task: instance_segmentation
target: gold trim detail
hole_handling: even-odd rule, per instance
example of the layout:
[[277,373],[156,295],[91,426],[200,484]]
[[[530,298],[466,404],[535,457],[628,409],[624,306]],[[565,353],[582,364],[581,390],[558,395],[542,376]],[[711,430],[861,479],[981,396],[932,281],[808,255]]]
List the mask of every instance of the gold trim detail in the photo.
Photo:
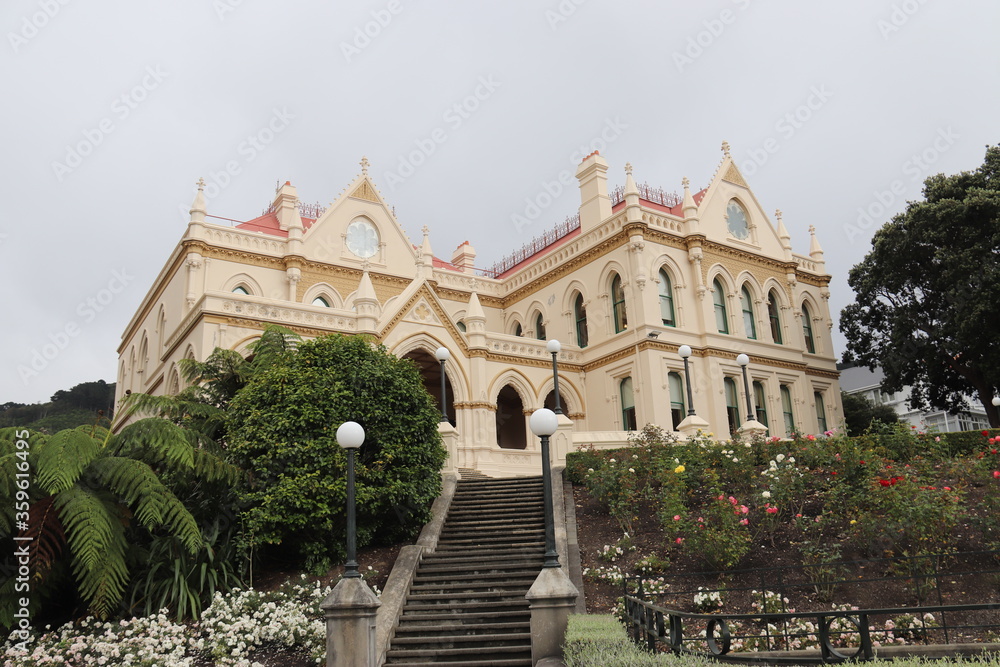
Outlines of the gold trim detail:
[[375,203],[379,203],[379,199],[366,178],[349,196],[353,198],[369,201]]
[[731,163],[726,173],[722,178],[726,181],[743,187],[749,189],[748,185],[742,176],[734,163]]

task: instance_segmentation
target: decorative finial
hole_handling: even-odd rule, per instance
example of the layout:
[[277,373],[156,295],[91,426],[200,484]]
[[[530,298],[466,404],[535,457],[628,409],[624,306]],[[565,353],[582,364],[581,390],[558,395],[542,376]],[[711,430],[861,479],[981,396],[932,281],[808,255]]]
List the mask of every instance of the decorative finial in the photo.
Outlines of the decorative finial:
[[633,170],[632,164],[627,162],[625,166],[625,172],[627,175],[631,175]]
[[470,281],[470,285],[471,291],[476,292],[478,291],[479,281],[475,278],[474,278]]
[[362,265],[363,272],[369,272],[371,264],[369,260],[370,259],[365,258]]
[[206,186],[206,183],[202,177],[200,177],[196,184],[197,184],[198,188],[199,191],[203,191],[205,186]]
[[775,214],[776,219],[780,222],[782,219],[782,212],[780,209],[776,209]]
[[722,149],[725,157],[730,157],[730,146],[728,142],[724,140],[722,143]]
[[429,236],[429,227],[425,224],[421,229],[422,233],[425,238]]
[[366,156],[363,156],[361,160],[360,164],[362,168],[362,174],[367,175],[370,164]]
[[814,225],[810,225],[808,228],[808,230],[811,235],[815,235],[816,229]]
[[690,186],[690,182],[688,178],[686,176],[682,178],[682,187],[687,188]]

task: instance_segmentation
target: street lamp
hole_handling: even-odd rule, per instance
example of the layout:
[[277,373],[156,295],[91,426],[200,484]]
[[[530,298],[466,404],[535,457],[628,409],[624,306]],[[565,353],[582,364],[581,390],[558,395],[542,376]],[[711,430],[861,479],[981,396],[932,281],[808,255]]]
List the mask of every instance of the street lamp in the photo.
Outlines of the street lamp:
[[553,507],[551,480],[551,469],[549,455],[549,437],[558,430],[558,419],[554,412],[545,408],[541,408],[532,414],[529,420],[530,430],[541,439],[545,520],[545,553],[544,568],[561,568],[558,558],[558,554],[555,547]]
[[356,527],[355,504],[355,450],[359,449],[365,440],[365,431],[361,425],[352,421],[344,422],[337,430],[336,435],[337,443],[346,450],[348,459],[347,480],[347,560],[345,566],[344,578],[360,578],[356,556]]
[[689,369],[689,358],[692,353],[691,347],[687,345],[681,345],[678,350],[679,356],[683,358],[688,402],[688,407],[687,416],[695,416],[695,411],[693,405],[691,383]]
[[435,355],[440,364],[441,384],[441,411],[442,413],[441,422],[449,422],[446,407],[446,382],[445,365],[446,361],[450,359],[450,353],[448,349],[442,346],[436,350]]
[[546,349],[552,356],[555,402],[554,413],[557,415],[563,414],[560,401],[558,378],[557,360],[557,356],[561,349],[561,345],[558,340],[552,339],[547,342]]
[[739,354],[736,359],[737,363],[742,367],[743,380],[747,404],[748,413],[747,422],[755,420],[754,410],[751,398],[746,368],[750,361],[748,355],[744,354]]

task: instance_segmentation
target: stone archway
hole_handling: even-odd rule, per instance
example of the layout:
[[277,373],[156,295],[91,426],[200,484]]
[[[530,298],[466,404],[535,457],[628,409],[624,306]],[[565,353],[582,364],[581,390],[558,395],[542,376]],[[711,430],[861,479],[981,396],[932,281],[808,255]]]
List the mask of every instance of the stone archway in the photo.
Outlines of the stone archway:
[[526,420],[524,414],[524,404],[519,394],[514,387],[508,384],[501,389],[497,396],[496,426],[497,440],[499,447],[506,449],[515,449],[524,450],[527,446]]
[[[434,399],[435,406],[440,413],[441,401],[441,369],[440,362],[430,353],[423,349],[415,349],[402,356],[403,358],[412,360],[418,368],[426,390]],[[452,426],[456,425],[455,399],[451,381],[446,372],[445,377],[446,409],[449,422]]]

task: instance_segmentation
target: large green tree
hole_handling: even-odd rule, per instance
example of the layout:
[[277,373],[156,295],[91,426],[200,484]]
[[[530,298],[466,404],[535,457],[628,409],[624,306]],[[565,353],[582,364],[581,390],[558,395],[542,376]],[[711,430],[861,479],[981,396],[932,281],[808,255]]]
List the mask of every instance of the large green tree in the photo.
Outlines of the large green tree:
[[911,408],[967,409],[962,395],[972,395],[984,405],[992,427],[1000,426],[1000,414],[990,402],[1000,383],[1000,146],[987,147],[984,164],[976,170],[952,175],[939,174],[925,179],[922,201],[915,201],[874,234],[872,249],[861,263],[851,269],[848,280],[856,299],[841,312],[840,328],[847,338],[846,360],[873,368],[877,366],[884,372],[883,391],[892,392],[911,386]]
[[414,535],[429,518],[429,507],[441,488],[440,470],[446,455],[437,428],[440,415],[411,361],[396,358],[363,336],[330,335],[302,343],[292,352],[275,357],[268,366],[255,373],[230,403],[228,415],[228,449],[235,462],[250,474],[241,493],[245,508],[241,518],[248,546],[315,568],[324,568],[343,555],[345,527],[346,456],[335,440],[336,429],[345,421],[356,421],[364,427],[367,437],[357,457],[358,546],[378,541],[387,542]]
[[860,436],[876,422],[884,424],[896,424],[899,420],[898,415],[892,407],[884,404],[877,404],[862,395],[841,392],[845,423],[848,435],[853,436]]

